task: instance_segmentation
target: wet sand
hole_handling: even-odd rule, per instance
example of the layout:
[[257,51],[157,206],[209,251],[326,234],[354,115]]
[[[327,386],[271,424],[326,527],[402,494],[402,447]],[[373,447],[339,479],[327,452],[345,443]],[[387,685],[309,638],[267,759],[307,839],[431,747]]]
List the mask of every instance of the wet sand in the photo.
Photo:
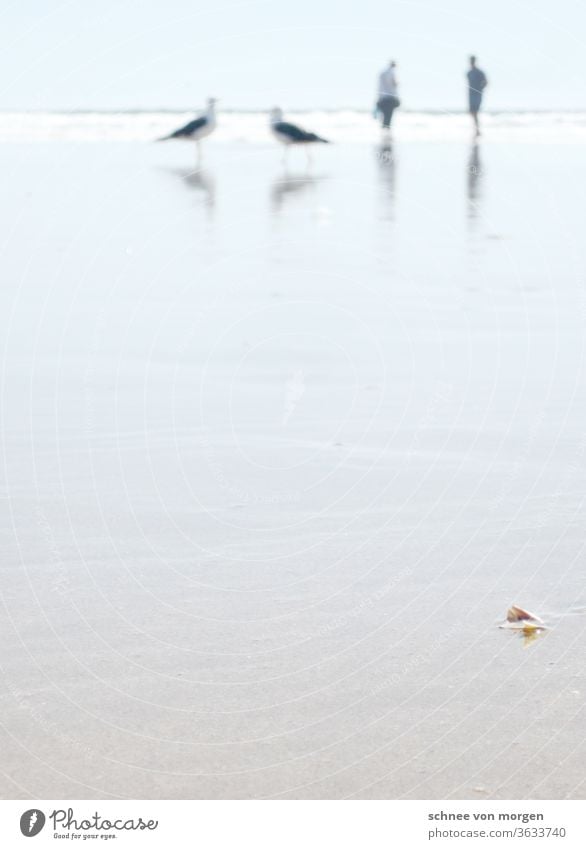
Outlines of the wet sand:
[[[586,308],[582,211],[586,166],[579,146],[398,142],[391,148],[360,144],[319,149],[309,171],[301,153],[284,169],[274,146],[209,142],[202,172],[195,173],[190,145],[42,144],[0,146],[4,182],[2,323],[2,605],[0,617],[1,792],[4,798],[584,798],[584,541],[586,374],[584,367]],[[551,628],[531,644],[497,627],[513,601],[538,613]]]

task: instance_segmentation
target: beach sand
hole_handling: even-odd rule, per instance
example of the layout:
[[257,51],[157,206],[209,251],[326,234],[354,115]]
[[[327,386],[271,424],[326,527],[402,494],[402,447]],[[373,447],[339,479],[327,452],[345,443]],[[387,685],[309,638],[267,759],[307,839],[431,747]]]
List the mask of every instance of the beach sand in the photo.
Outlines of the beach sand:
[[[3,179],[2,396],[2,554],[0,788],[3,798],[584,798],[584,731],[586,384],[583,194],[586,166],[580,145],[468,143],[334,144],[318,149],[308,172],[302,152],[293,151],[286,171],[273,144],[207,143],[203,171],[196,173],[190,144],[48,143],[0,145]],[[551,627],[531,643],[498,627],[512,602],[535,611]]]

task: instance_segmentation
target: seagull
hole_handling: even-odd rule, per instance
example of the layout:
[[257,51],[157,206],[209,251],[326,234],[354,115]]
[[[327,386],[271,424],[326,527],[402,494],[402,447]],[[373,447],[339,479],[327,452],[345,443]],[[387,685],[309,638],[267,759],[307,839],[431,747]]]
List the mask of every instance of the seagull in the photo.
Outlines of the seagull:
[[[291,123],[283,121],[283,111],[278,107],[274,107],[270,113],[270,125],[272,133],[278,141],[287,147],[293,145],[308,145],[316,143],[329,143],[329,141],[311,132],[309,132]],[[309,159],[309,147],[306,147],[306,151]]]
[[207,102],[207,108],[205,112],[185,125],[159,140],[161,141],[181,139],[195,140],[197,145],[198,158],[200,154],[200,141],[212,133],[216,127],[216,118],[215,109],[216,99],[210,98]]

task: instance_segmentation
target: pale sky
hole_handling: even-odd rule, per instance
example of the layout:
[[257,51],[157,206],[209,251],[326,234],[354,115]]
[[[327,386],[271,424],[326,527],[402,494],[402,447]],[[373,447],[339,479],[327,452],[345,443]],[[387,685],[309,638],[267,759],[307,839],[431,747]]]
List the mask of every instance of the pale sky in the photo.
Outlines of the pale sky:
[[585,73],[586,5],[580,0],[527,0],[403,0],[246,0],[27,0],[7,0],[0,13],[0,109],[67,109],[198,108],[208,95],[218,96],[225,108],[265,108],[277,102],[286,108],[372,108],[376,75],[392,56],[398,64],[401,97],[405,108],[460,109],[465,106],[464,74],[469,53],[475,53],[490,82],[485,101],[486,109],[586,109]]

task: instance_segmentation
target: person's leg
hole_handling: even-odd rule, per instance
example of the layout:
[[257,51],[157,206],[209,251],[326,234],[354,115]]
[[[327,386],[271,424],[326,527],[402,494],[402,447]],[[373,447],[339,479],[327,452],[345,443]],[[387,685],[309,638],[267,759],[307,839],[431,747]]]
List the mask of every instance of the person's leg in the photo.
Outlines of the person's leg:
[[382,115],[382,129],[389,129],[392,115],[393,107],[390,98],[382,98],[380,102],[380,108]]
[[475,92],[470,92],[469,105],[469,109],[473,122],[476,136],[480,135],[479,121],[478,114],[479,116],[480,105],[481,99],[479,93]]
[[471,112],[473,120],[475,131],[476,136],[480,135],[479,121],[478,116],[478,110],[475,110]]

